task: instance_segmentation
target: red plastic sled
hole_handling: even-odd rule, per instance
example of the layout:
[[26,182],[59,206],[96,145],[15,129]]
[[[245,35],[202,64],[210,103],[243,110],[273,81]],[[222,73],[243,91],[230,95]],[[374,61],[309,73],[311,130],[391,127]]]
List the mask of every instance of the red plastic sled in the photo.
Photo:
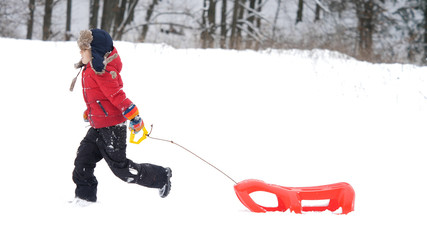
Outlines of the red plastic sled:
[[[300,213],[310,211],[322,211],[329,210],[333,212],[337,210],[341,207],[342,210],[341,214],[346,214],[354,210],[355,193],[350,184],[344,182],[333,184],[320,186],[306,187],[286,187],[277,185],[269,184],[259,180],[255,180],[245,180],[239,183],[234,186],[235,191],[239,199],[250,211],[255,212],[280,211],[287,211],[289,208],[291,212]],[[271,193],[277,196],[278,206],[276,207],[265,207],[257,204],[250,196],[250,193],[261,191]],[[329,204],[326,206],[302,206],[302,200],[329,200]]]

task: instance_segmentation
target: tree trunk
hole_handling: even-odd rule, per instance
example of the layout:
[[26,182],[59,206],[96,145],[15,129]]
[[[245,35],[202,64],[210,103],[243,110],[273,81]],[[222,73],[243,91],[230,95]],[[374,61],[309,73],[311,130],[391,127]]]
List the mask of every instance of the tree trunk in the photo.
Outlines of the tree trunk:
[[[257,29],[261,32],[261,17],[258,15],[256,18],[256,25]],[[262,10],[262,0],[258,0],[258,4],[257,9],[256,8],[258,14],[261,14]],[[256,43],[255,48],[257,51],[260,47],[261,41],[260,43],[259,39]]]
[[126,17],[124,19],[118,28],[116,37],[116,40],[121,40],[124,32],[125,27],[131,22],[133,21],[134,11],[136,6],[138,2],[138,0],[130,0],[129,3]]
[[316,4],[315,13],[315,17],[314,21],[316,22],[316,21],[320,20],[320,11],[321,9],[319,4]]
[[234,0],[233,13],[232,17],[231,30],[231,34],[229,43],[229,47],[230,49],[234,49],[236,44],[236,39],[237,25],[239,5],[241,0]]
[[242,38],[241,32],[242,32],[243,25],[244,7],[246,0],[235,0],[235,4],[234,4],[232,21],[231,28],[230,45],[229,49],[239,49],[241,48]]
[[273,23],[272,32],[272,36],[273,44],[276,40],[276,34],[277,22],[280,10],[281,5],[281,1],[283,0],[277,0],[277,6],[275,15]]
[[33,28],[34,24],[34,20],[35,4],[35,0],[30,0],[28,5],[29,11],[29,18],[27,24],[27,39],[32,39]]
[[250,33],[247,41],[246,42],[246,48],[252,48],[253,43],[254,39],[251,35],[255,34],[254,33],[255,21],[255,16],[256,12],[255,8],[256,2],[258,0],[251,0],[249,1],[249,5],[248,16],[247,21],[250,23],[248,27],[248,32]]
[[67,0],[66,20],[65,40],[65,41],[69,41],[71,36],[71,14],[72,4],[72,0]]
[[202,29],[201,36],[202,48],[206,48],[208,35],[207,17],[208,7],[208,1],[210,0],[203,0],[202,20]]
[[303,12],[304,0],[299,0],[298,3],[298,8],[297,12],[296,25],[298,22],[302,22],[303,16]]
[[43,22],[43,33],[42,40],[44,40],[45,41],[50,39],[52,33],[51,30],[52,16],[53,4],[53,0],[46,0],[45,5],[44,17]]
[[239,6],[239,10],[237,22],[236,37],[236,49],[241,49],[242,47],[243,42],[242,35],[242,30],[244,26],[243,17],[244,19],[245,8],[246,0],[241,0],[241,4]]
[[356,3],[356,11],[358,19],[359,46],[359,54],[363,59],[370,60],[372,57],[372,46],[373,42],[372,38],[374,30],[374,5],[373,0],[357,0]]
[[221,20],[220,37],[220,48],[226,48],[227,27],[227,14],[226,16],[227,10],[227,0],[222,0],[221,16]]
[[102,14],[101,25],[101,29],[102,29],[108,32],[111,32],[112,30],[113,23],[115,19],[116,14],[118,10],[118,0],[104,0],[103,12]]
[[98,26],[98,20],[99,4],[99,0],[91,0],[90,3],[90,12],[89,25],[89,29],[97,28]]
[[216,0],[204,0],[204,6],[202,16],[202,25],[203,30],[201,34],[202,44],[202,48],[213,48],[214,46],[214,37],[216,26],[215,20],[216,8]]
[[422,61],[423,63],[427,63],[427,0],[424,0],[423,8],[424,24],[424,37],[423,41],[424,45],[424,55]]
[[144,23],[143,28],[141,34],[140,41],[143,42],[145,41],[148,30],[149,22],[150,24],[151,17],[154,11],[155,6],[158,4],[158,0],[153,0],[151,4],[149,6],[147,10],[145,20],[145,25]]
[[127,4],[127,0],[121,0],[121,2],[120,6],[116,12],[114,23],[113,33],[112,35],[113,39],[116,39],[117,35],[117,32],[119,28],[123,22]]
[[208,46],[209,48],[213,48],[214,46],[214,38],[216,27],[216,6],[217,0],[210,0],[209,8],[208,13],[209,32]]

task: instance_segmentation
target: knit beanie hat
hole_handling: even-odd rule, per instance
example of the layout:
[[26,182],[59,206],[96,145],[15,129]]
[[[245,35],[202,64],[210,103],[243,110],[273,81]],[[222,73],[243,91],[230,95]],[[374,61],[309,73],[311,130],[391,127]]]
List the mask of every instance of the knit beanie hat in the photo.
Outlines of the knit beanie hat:
[[101,74],[105,68],[106,63],[104,61],[108,56],[113,49],[113,42],[111,37],[106,31],[99,29],[92,29],[90,30],[84,30],[80,32],[80,35],[77,41],[79,48],[83,50],[91,49],[92,56],[92,60],[91,64],[95,71]]

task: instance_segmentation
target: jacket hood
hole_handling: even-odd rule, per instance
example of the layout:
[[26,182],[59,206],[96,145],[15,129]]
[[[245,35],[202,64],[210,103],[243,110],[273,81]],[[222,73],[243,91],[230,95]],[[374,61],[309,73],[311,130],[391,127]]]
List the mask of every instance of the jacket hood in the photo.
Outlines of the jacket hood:
[[93,66],[93,62],[94,61],[90,62],[90,65],[96,74],[103,74],[106,72],[110,74],[113,79],[117,78],[117,74],[121,72],[122,67],[122,63],[119,55],[116,48],[112,48],[114,49],[110,52],[107,52],[104,57],[102,62],[105,67],[104,68],[101,72],[98,72]]

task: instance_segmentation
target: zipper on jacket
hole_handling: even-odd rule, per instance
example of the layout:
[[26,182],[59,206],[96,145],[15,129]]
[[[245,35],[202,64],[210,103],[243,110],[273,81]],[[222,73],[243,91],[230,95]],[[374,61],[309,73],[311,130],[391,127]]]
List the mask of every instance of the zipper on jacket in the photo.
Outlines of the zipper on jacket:
[[96,101],[103,111],[105,114],[107,118],[108,114],[104,108],[99,100]]

